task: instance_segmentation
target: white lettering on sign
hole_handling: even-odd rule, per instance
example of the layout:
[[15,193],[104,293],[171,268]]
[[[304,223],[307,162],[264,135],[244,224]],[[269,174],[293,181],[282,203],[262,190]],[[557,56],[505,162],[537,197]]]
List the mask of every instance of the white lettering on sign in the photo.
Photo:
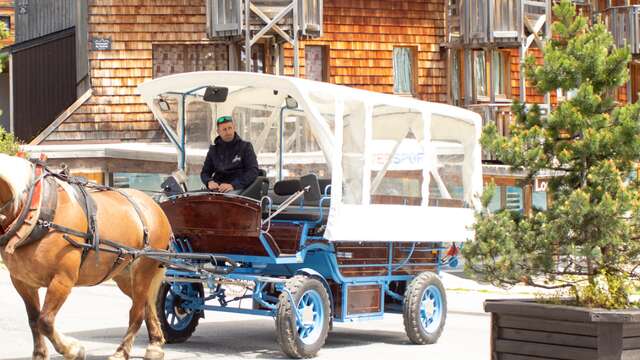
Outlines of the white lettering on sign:
[[542,179],[536,178],[534,184],[534,191],[539,192],[546,192],[548,187],[548,179]]
[[92,38],[91,45],[92,43],[92,50],[96,51],[100,51],[111,50],[111,38]]

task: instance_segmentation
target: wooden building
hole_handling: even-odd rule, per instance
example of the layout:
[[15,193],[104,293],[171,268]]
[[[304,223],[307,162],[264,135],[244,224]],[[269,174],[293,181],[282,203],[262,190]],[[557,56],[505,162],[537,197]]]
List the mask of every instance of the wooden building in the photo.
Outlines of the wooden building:
[[[3,60],[2,49],[14,43],[15,33],[14,0],[0,0],[0,22],[4,24],[5,28],[9,30],[9,37],[0,41],[0,59],[3,63],[3,67],[8,67],[8,63],[4,63],[7,60]],[[9,94],[10,90],[8,69],[5,69],[0,75],[0,111],[3,111],[0,115],[0,126],[7,130],[10,128],[10,111]]]

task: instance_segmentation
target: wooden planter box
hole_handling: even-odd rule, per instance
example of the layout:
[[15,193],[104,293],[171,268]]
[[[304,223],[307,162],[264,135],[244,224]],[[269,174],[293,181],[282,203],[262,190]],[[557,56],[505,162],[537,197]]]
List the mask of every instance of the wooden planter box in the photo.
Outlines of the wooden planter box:
[[614,310],[592,309],[569,306],[540,304],[532,301],[496,300],[489,300],[484,303],[484,310],[491,313],[491,360],[533,360],[554,359],[597,360],[640,359],[640,310]]

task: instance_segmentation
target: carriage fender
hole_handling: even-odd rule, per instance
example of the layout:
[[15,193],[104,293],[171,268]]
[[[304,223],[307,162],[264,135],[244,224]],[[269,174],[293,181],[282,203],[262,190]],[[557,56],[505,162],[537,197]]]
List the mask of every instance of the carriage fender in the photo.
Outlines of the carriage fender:
[[325,277],[315,270],[314,270],[310,268],[301,268],[301,269],[296,270],[295,275],[305,275],[314,278],[318,279],[323,284],[326,289],[328,294],[329,294],[331,305],[332,311],[334,307],[334,298],[330,287],[328,282],[325,278]]

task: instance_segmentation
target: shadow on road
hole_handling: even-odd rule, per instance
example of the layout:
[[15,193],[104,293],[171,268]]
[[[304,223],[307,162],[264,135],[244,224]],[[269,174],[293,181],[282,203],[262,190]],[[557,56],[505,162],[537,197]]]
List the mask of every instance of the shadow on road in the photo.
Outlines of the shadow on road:
[[[168,354],[174,354],[183,353],[188,354],[201,353],[211,357],[233,356],[237,358],[280,359],[287,358],[281,351],[276,339],[275,326],[271,320],[243,320],[236,322],[229,321],[201,323],[192,336],[187,342],[178,344],[166,344],[164,348]],[[404,332],[354,329],[337,326],[329,333],[324,349],[335,349],[364,346],[374,343],[411,346]],[[75,332],[65,334],[80,340],[88,349],[87,360],[104,359],[104,352],[111,347],[115,350],[126,331],[125,327]],[[133,355],[140,355],[144,352],[137,349],[145,348],[148,340],[146,329],[143,325],[137,336]],[[29,360],[31,357],[25,357],[5,360]],[[52,359],[62,359],[56,354],[50,353]],[[103,355],[91,354],[97,351]],[[131,356],[133,360],[141,356]]]

